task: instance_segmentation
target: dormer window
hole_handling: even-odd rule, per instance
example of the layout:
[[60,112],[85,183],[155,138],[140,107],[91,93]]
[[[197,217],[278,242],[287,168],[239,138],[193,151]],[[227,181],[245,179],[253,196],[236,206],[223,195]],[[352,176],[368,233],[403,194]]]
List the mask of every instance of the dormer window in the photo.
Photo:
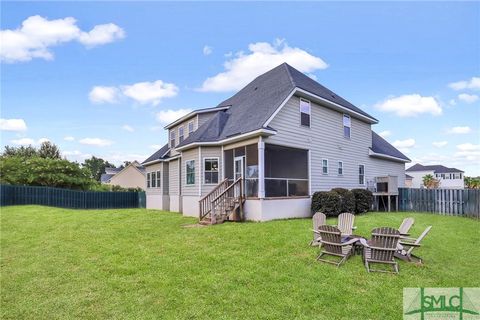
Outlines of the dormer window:
[[343,125],[344,137],[350,139],[351,133],[351,119],[349,115],[345,114],[343,116]]
[[184,127],[182,126],[178,128],[179,132],[179,143],[182,143],[184,139]]
[[188,134],[191,135],[193,133],[194,129],[194,122],[192,121],[188,123]]
[[170,147],[173,147],[171,148],[175,147],[175,142],[176,144],[175,138],[176,140],[175,133],[176,132],[172,131],[170,133]]
[[304,99],[300,99],[300,105],[301,125],[303,126],[310,127],[311,107],[310,101]]

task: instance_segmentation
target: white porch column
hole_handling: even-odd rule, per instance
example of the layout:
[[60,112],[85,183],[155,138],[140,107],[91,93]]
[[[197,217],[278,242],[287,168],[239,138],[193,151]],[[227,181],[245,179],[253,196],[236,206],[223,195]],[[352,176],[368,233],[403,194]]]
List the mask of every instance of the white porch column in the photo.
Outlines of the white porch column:
[[259,181],[258,186],[258,197],[262,200],[265,196],[265,179],[264,181],[265,173],[265,158],[264,156],[265,144],[263,141],[262,137],[259,137],[258,148],[258,177]]

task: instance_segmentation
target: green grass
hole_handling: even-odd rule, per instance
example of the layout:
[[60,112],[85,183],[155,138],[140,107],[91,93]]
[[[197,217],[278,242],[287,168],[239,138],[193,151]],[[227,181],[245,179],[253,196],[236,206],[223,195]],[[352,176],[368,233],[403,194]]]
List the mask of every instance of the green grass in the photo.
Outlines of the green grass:
[[398,226],[404,217],[411,216],[416,219],[411,234],[418,235],[428,225],[434,225],[418,253],[426,262],[421,266],[400,262],[400,275],[367,273],[359,256],[352,257],[340,268],[316,262],[317,249],[307,246],[311,238],[311,221],[307,219],[286,220],[261,223],[227,223],[211,227],[187,228],[181,226],[197,222],[178,214],[145,209],[123,210],[72,210],[35,206],[17,206],[1,208],[1,318],[6,319],[98,319],[102,318],[133,319],[173,318],[248,319],[402,319],[402,288],[407,287],[479,287],[480,281],[478,275],[480,222],[471,219],[414,213],[373,213],[356,217],[357,234],[368,236],[372,228],[379,226]]

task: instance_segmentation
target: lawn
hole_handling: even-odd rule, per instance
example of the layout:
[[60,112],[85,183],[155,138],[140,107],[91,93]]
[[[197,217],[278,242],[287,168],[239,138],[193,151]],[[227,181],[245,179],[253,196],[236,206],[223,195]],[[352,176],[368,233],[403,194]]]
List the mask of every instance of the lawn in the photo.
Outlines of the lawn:
[[197,220],[173,213],[142,209],[122,210],[73,210],[36,206],[17,206],[1,208],[1,318],[6,319],[97,319],[101,318],[136,319],[168,318],[251,319],[402,319],[402,287],[480,287],[478,272],[480,237],[480,222],[471,219],[415,213],[372,213],[356,217],[357,234],[368,236],[372,228],[379,226],[399,226],[403,218],[411,215],[416,220],[411,233],[418,236],[427,225],[434,226],[424,241],[424,245],[417,253],[424,258],[425,264],[421,266],[400,262],[400,275],[367,273],[358,255],[350,259],[340,268],[316,262],[317,249],[307,246],[311,238],[311,221],[307,219],[286,220],[261,223],[229,223],[208,227],[185,228]]

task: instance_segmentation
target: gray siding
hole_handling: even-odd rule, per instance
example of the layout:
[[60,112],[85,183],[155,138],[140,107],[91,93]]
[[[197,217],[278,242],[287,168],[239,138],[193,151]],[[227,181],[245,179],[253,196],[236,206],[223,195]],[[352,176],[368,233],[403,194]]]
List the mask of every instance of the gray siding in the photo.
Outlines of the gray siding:
[[169,164],[168,162],[164,162],[163,164],[162,171],[164,173],[162,176],[162,185],[163,195],[168,195],[169,193],[169,178],[170,174],[169,169]]
[[[164,187],[163,178],[165,175],[163,169],[162,163],[156,163],[156,164],[145,166],[145,186],[146,194],[149,195],[162,195]],[[161,179],[162,179],[160,188],[147,188],[147,182],[146,184],[148,172],[149,173],[154,172],[158,172],[156,171],[161,171]]]
[[216,112],[208,112],[210,113],[206,113],[198,114],[197,117],[197,125],[198,125],[195,129],[201,126],[210,119],[211,119],[212,116],[215,115]]
[[[182,195],[189,196],[199,196],[199,188],[200,176],[199,152],[199,148],[195,148],[182,152],[182,158],[181,173],[182,177],[181,181],[182,191]],[[190,160],[195,160],[195,185],[186,185],[186,162]]]
[[175,195],[179,195],[179,164],[180,160],[173,160],[169,162],[169,195],[171,196]]
[[[371,125],[352,117],[351,118],[351,140],[343,137],[343,113],[316,104],[311,102],[311,124],[310,128],[300,125],[299,97],[293,96],[275,117],[269,125],[277,130],[277,134],[265,139],[265,143],[277,144],[310,150],[311,172],[311,191],[328,190],[334,187],[354,188],[365,187],[358,184],[358,164],[365,164],[366,181],[372,180],[376,176],[389,174],[398,176],[399,186],[404,186],[404,164],[396,162],[371,158],[368,154],[371,143]],[[329,174],[322,174],[322,159],[329,159]],[[343,175],[337,175],[338,161],[343,161]]]

